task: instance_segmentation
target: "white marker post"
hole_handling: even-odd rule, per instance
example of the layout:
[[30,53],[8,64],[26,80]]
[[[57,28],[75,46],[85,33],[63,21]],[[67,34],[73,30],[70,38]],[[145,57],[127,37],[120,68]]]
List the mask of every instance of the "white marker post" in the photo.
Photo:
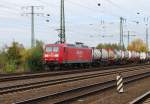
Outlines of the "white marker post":
[[117,90],[119,93],[123,93],[124,92],[123,85],[123,78],[121,74],[120,74],[116,77],[117,81]]

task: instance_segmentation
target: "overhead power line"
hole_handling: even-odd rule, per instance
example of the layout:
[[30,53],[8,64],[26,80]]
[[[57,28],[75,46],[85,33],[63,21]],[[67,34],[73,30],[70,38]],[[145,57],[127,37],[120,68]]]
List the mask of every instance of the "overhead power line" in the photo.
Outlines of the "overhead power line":
[[[20,13],[18,12],[20,8],[20,5],[15,5],[16,4],[8,3],[8,2],[4,2],[5,4],[3,4],[3,1],[0,2],[1,14],[3,11],[4,13],[11,13],[11,14],[15,14],[16,15],[16,14],[18,15],[17,13]],[[8,4],[10,4],[10,6]],[[18,9],[17,9],[18,6]],[[7,5],[6,5],[7,4]]]
[[[96,3],[97,8],[92,8],[88,6],[87,7],[88,3],[87,5],[76,2],[75,2],[71,0],[67,0],[67,2],[75,5],[81,8],[88,9],[88,11],[92,11],[90,12],[95,13],[101,14],[108,15],[110,16],[119,18],[120,16],[115,14],[111,12],[107,13],[100,8],[99,10],[97,5]],[[91,18],[95,19],[93,16],[89,15],[89,17],[93,17]],[[86,10],[86,12],[87,12],[87,11]],[[97,19],[97,18],[96,17],[96,19]]]
[[[18,6],[14,5],[13,7],[11,3],[11,6],[6,5],[2,4],[0,4],[0,8],[3,8],[8,9],[12,11],[13,10],[19,10],[19,8],[21,6],[17,5]],[[18,8],[18,9],[16,8],[17,6]],[[7,4],[8,4],[8,3],[7,2]]]
[[54,7],[59,6],[59,5],[54,4],[56,5],[54,5],[49,2],[48,2],[41,0],[35,0],[41,3],[46,5],[50,5]]
[[112,1],[110,0],[106,0],[107,2],[116,7],[120,9],[124,9],[123,8]]
[[35,20],[34,22],[35,16],[35,15],[39,15],[37,16],[42,15],[44,14],[42,13],[35,13],[35,9],[39,8],[37,9],[42,8],[43,10],[43,6],[25,6],[27,7],[23,7],[23,9],[28,9],[28,8],[32,11],[29,13],[25,13],[23,14],[30,15],[31,15],[31,47],[34,47],[35,45],[35,33],[34,29],[35,25],[34,27],[35,23],[34,25]]
[[104,13],[104,12],[97,9],[91,8],[88,6],[84,5],[80,3],[74,2],[71,0],[67,0],[67,2],[69,2],[82,8],[85,8],[93,12],[93,11],[96,12],[100,13]]

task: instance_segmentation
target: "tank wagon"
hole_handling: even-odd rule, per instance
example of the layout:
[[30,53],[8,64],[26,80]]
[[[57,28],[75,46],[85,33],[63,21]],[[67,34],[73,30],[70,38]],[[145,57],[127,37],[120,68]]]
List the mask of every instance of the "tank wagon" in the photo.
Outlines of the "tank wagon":
[[105,65],[120,64],[137,63],[145,63],[150,61],[150,53],[140,52],[131,51],[125,50],[127,51],[122,50],[108,49],[101,49],[91,48],[87,46],[86,46],[82,43],[78,42],[75,44],[47,44],[45,47],[43,57],[43,61],[44,65],[49,67],[62,66],[85,66],[94,65],[92,66],[99,65]]

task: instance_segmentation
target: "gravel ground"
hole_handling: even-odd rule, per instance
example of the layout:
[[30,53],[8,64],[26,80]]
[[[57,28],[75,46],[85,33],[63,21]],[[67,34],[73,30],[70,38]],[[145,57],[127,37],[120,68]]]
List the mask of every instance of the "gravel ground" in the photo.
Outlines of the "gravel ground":
[[146,92],[150,90],[150,77],[148,78],[142,79],[138,81],[131,83],[125,86],[125,92],[121,94],[118,94],[115,88],[107,90],[106,91],[97,93],[91,96],[88,96],[84,98],[81,98],[76,101],[69,103],[70,104],[127,104],[131,101],[133,100],[139,96],[140,96]]
[[102,72],[98,71],[96,71],[94,72],[80,73],[74,74],[64,75],[54,76],[44,77],[38,78],[26,79],[20,80],[10,81],[4,82],[0,82],[0,88],[7,86],[7,87],[10,86],[19,85],[31,83],[40,82],[51,80],[56,80],[57,79],[64,78],[73,77],[86,75],[100,73],[107,72],[105,71],[100,71]]
[[[33,89],[20,92],[11,93],[11,94],[0,95],[0,104],[11,104],[11,103],[25,99],[37,97],[40,95],[46,95],[51,93],[51,94],[65,90],[66,90],[77,87],[82,86],[84,86],[99,82],[105,82],[116,78],[116,74],[111,74],[113,75],[102,76],[94,78],[86,79],[79,81],[69,82],[55,85],[51,86],[44,87],[40,88]],[[131,73],[127,72],[123,73],[123,76],[129,76],[135,74],[141,74],[139,73],[150,71],[149,69],[143,69],[139,70],[133,72],[129,72]],[[120,103],[116,103],[114,104],[118,104]],[[93,104],[92,102],[91,104]]]
[[[95,81],[95,83],[99,81],[103,82],[106,81],[110,80],[114,77],[111,74],[110,76],[106,76],[97,78],[93,78],[89,80],[89,79],[84,80],[80,81],[70,82],[62,84],[59,84],[47,87],[37,88],[38,89],[29,90],[21,92],[16,92],[11,94],[7,94],[2,96],[0,96],[0,104],[1,104],[2,101],[2,104],[9,104],[16,101],[26,98],[26,99],[29,98],[37,97],[39,94],[42,95],[50,94],[51,92],[51,94],[65,90],[73,88],[80,86],[85,86],[91,84],[89,83],[93,84]],[[19,96],[20,95],[22,96]]]

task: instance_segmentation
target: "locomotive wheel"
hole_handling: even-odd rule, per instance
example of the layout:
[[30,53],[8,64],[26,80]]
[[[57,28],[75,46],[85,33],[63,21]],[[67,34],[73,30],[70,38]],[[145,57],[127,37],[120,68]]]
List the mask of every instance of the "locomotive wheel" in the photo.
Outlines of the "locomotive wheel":
[[49,71],[50,69],[51,68],[47,65],[44,65],[44,69],[45,71]]

